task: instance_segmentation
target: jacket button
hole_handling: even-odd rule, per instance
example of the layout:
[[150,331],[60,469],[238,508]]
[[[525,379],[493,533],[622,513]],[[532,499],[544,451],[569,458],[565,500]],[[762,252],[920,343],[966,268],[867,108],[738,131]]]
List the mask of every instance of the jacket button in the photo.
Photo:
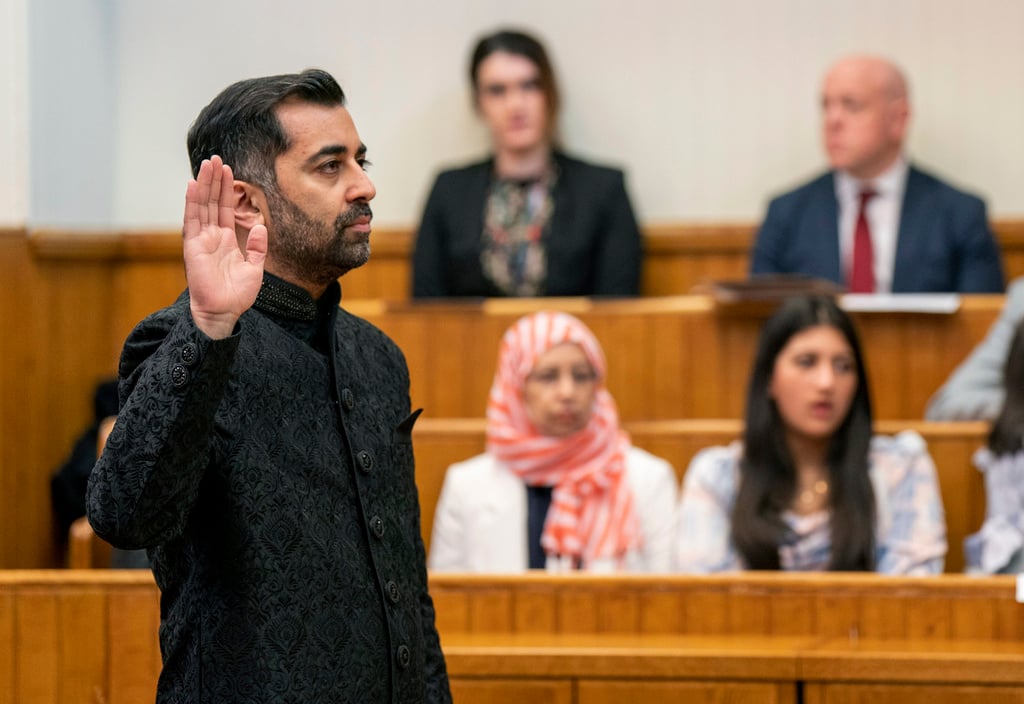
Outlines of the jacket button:
[[386,585],[386,590],[388,597],[392,603],[397,604],[400,597],[400,593],[396,583],[393,581],[388,581]]
[[385,531],[385,523],[379,515],[376,515],[371,518],[371,527],[372,531],[377,538],[382,538]]
[[360,450],[357,454],[359,465],[363,471],[368,472],[372,469],[374,460],[370,452],[366,450]]
[[181,361],[188,367],[192,367],[197,363],[199,356],[198,346],[191,342],[186,342],[181,349],[180,354]]
[[353,393],[348,387],[341,390],[341,397],[342,403],[346,410],[350,411],[354,408],[355,402],[355,398]]
[[404,669],[408,667],[411,661],[411,651],[404,643],[397,648],[396,656],[399,666]]
[[188,384],[190,375],[186,367],[181,364],[175,364],[171,371],[171,382],[176,387],[182,387]]

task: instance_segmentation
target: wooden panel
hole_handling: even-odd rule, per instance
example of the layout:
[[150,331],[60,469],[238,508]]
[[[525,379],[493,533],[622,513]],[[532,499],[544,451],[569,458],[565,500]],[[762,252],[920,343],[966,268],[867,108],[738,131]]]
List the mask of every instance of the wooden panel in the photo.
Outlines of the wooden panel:
[[[108,663],[108,645],[111,641],[107,628],[107,596],[104,590],[92,588],[62,594],[58,599],[58,612],[60,637],[58,649],[59,667],[57,678],[60,702],[109,702]],[[75,638],[66,638],[68,633],[75,634]]]
[[[534,624],[529,633],[595,634],[624,633],[759,636],[801,636],[836,637],[835,643],[902,638],[925,644],[962,639],[1016,643],[1024,620],[1024,606],[1015,602],[1015,582],[1012,576],[904,578],[865,574],[802,573],[745,573],[709,576],[624,576],[619,578],[580,574],[557,576],[540,573],[514,575],[431,575],[431,590],[436,602],[441,633],[505,632],[525,633],[516,626],[528,618],[515,612],[521,607],[557,616]],[[487,610],[490,599],[509,628],[496,630],[498,621],[481,622],[454,616],[455,629],[446,627],[449,609],[461,614],[470,602],[476,614]],[[615,604],[627,604],[624,619],[602,630],[602,614]],[[962,625],[973,608],[980,616],[969,628]],[[514,595],[528,593],[526,600]]]
[[[458,700],[465,701],[573,701],[599,703],[606,701],[794,701],[797,681],[806,681],[804,702],[858,702],[933,701],[1020,701],[1006,697],[1024,692],[1024,643],[1017,637],[1024,622],[1024,607],[1013,600],[1015,578],[950,576],[918,579],[846,574],[751,574],[705,577],[621,577],[543,574],[502,577],[431,575],[431,585],[441,624],[449,607],[470,601],[477,616],[494,603],[504,617],[461,621],[459,630],[442,629],[442,640]],[[112,704],[152,700],[159,669],[157,650],[158,596],[151,575],[141,571],[0,571],[0,702],[54,703],[105,702]],[[921,615],[974,609],[998,604],[998,619],[982,617],[968,638]],[[835,639],[823,638],[824,614],[840,607],[853,627]],[[903,610],[911,614],[879,637],[865,637],[868,621]],[[608,621],[611,609],[633,612],[636,604],[638,617],[604,632],[589,632]],[[696,622],[693,612],[672,621],[683,605],[695,603],[720,613]],[[549,632],[532,623],[532,632],[521,632],[520,625],[529,620],[525,612],[545,614]],[[581,613],[587,607],[602,615],[585,624],[563,616]],[[759,608],[767,613],[763,620],[741,616]],[[719,632],[699,633],[712,621],[721,625]],[[558,604],[560,618],[553,618],[546,602]],[[679,627],[668,633],[662,623],[671,621]],[[767,623],[767,633],[749,633]],[[810,615],[798,616],[799,602]],[[666,612],[660,622],[657,605]]]
[[619,704],[626,702],[633,704],[717,704],[725,702],[732,704],[793,704],[797,703],[796,686],[792,683],[682,682],[639,682],[589,681],[580,681],[578,704]]
[[17,658],[15,620],[15,610],[16,600],[14,595],[10,593],[0,593],[0,704],[15,704],[15,679]]
[[454,677],[450,681],[453,704],[523,704],[527,701],[531,704],[574,704],[572,682],[565,680],[540,681],[507,679],[493,680],[483,680],[461,677]]
[[147,591],[118,589],[111,592],[108,602],[109,643],[117,645],[109,651],[109,683],[110,693],[109,704],[131,704],[152,699],[162,664],[159,646],[159,597],[155,590]]
[[60,704],[59,685],[62,664],[60,660],[62,641],[60,635],[56,593],[44,591],[34,593],[26,591],[17,596],[16,613],[16,640],[15,647],[16,667],[15,680],[15,701],[36,704]]
[[[605,351],[608,364],[607,387],[617,402],[621,418],[628,421],[685,418],[733,418],[742,416],[753,357],[766,312],[741,314],[719,308],[706,296],[682,296],[669,298],[616,301],[587,301],[580,299],[543,299],[477,303],[346,302],[345,308],[377,325],[400,345],[410,365],[412,403],[426,408],[426,417],[474,417],[482,415],[495,367],[498,345],[504,330],[522,316],[540,307],[557,308],[573,313],[592,329]],[[964,296],[960,310],[950,315],[865,312],[853,314],[865,351],[875,416],[884,419],[921,418],[929,398],[985,333],[1002,308],[1002,296]]]
[[887,684],[883,685],[856,685],[840,683],[836,684],[810,684],[805,688],[805,704],[1024,704],[1024,689],[1017,687],[988,687],[968,685],[944,685],[940,686]]

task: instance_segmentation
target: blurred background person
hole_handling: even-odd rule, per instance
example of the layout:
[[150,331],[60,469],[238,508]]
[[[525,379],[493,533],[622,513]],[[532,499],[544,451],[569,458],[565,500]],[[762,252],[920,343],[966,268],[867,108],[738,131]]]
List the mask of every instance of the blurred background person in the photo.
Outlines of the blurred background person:
[[620,170],[593,165],[568,156],[557,148],[556,132],[560,98],[552,65],[541,42],[523,32],[504,30],[481,38],[471,56],[470,73],[475,109],[490,131],[494,153],[482,162],[440,173],[432,189],[419,227],[413,259],[413,297],[582,296],[631,296],[639,293],[642,247],[641,238]]
[[519,572],[525,569],[664,572],[670,567],[676,491],[675,473],[667,462],[631,445],[628,435],[620,429],[616,405],[605,387],[606,363],[597,339],[578,319],[563,313],[541,312],[522,318],[504,334],[487,409],[487,452],[448,468],[436,510],[428,564],[434,570],[484,572]]
[[988,573],[1019,573],[1024,565],[1022,554],[1024,547],[1024,323],[1017,322],[1003,372],[1004,399],[1000,410],[992,425],[986,446],[975,453],[973,460],[976,467],[985,475],[986,518],[979,532],[967,538],[965,542],[965,555],[968,572]]
[[886,59],[870,56],[849,56],[833,65],[825,78],[822,93],[823,140],[831,170],[771,202],[755,242],[751,260],[751,273],[805,274],[833,281],[856,293],[916,293],[943,292],[1002,293],[1004,282],[1000,253],[988,223],[985,204],[981,199],[959,190],[910,164],[903,150],[911,111],[906,80],[899,68]]
[[1024,278],[1017,278],[1009,287],[1002,311],[985,338],[956,369],[929,401],[925,415],[929,421],[994,420],[1004,403],[1004,368],[1015,329],[1024,317]]
[[922,437],[910,431],[892,437],[872,435],[872,416],[862,352],[851,320],[830,298],[800,297],[788,300],[763,326],[749,387],[743,441],[703,450],[695,457],[684,478],[676,540],[676,566],[685,573],[751,569],[874,571],[893,574],[936,574],[942,572],[947,547],[944,514],[935,468]]

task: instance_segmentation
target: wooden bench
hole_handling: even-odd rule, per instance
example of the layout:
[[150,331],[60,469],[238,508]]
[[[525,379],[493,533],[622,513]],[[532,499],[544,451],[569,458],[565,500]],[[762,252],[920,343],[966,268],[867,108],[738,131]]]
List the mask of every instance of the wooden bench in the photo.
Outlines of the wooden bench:
[[540,696],[542,701],[606,704],[613,702],[711,701],[825,704],[920,702],[929,704],[1020,702],[1024,684],[1024,607],[1014,601],[1014,578],[893,578],[870,575],[749,574],[713,577],[607,578],[530,575],[503,578],[457,575],[433,575],[431,587],[456,701],[522,701]]
[[[1014,600],[1014,577],[891,578],[874,575],[757,573],[720,576],[608,577],[538,574],[511,576],[431,575],[430,584],[456,704],[539,702],[591,704],[703,701],[851,704],[859,702],[942,704],[1019,703],[1024,695],[1024,607]],[[128,704],[153,700],[160,664],[158,645],[159,595],[150,573],[134,571],[54,570],[50,571],[0,571],[0,702],[24,704]]]

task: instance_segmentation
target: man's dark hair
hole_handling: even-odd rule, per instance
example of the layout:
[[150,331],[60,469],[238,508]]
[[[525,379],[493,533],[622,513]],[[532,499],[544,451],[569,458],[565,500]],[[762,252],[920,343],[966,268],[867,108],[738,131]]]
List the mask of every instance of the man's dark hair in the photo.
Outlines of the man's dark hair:
[[235,178],[268,189],[276,187],[275,159],[289,147],[289,140],[276,115],[277,106],[290,99],[327,106],[345,106],[345,96],[340,86],[330,74],[318,69],[308,69],[298,74],[286,74],[243,80],[228,86],[202,110],[190,128],[187,138],[187,145],[193,176],[197,176],[202,161],[218,154],[231,168]]

